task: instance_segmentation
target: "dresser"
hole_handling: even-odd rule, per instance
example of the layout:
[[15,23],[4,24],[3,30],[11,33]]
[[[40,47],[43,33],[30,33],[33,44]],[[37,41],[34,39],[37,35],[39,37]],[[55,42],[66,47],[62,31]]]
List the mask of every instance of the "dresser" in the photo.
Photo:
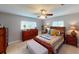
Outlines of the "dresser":
[[0,28],[0,55],[2,53],[6,53],[6,49],[8,45],[8,29],[3,27],[4,28]]
[[31,29],[23,31],[22,32],[22,41],[25,41],[33,38],[37,36],[38,34],[38,29]]
[[77,47],[77,36],[75,35],[76,36],[71,35],[67,35],[66,34],[65,39],[66,44],[72,45]]

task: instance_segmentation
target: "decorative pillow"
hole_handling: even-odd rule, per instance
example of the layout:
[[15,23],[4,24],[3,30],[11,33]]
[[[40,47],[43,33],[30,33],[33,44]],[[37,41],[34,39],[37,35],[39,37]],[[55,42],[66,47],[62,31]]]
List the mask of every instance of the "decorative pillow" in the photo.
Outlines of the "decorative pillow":
[[47,28],[47,33],[50,34],[50,28]]
[[55,29],[51,31],[51,35],[55,36],[59,36],[60,35],[60,31],[59,30],[55,30]]
[[49,33],[51,36],[51,31],[53,31],[53,29],[49,29],[48,35]]
[[54,30],[55,29],[50,29],[49,32],[50,36]]

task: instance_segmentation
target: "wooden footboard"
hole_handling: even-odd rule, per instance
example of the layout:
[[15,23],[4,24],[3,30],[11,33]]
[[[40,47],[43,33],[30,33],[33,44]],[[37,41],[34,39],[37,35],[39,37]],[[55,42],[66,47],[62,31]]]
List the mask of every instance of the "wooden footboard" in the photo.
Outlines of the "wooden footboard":
[[34,38],[34,40],[42,45],[46,48],[48,49],[48,54],[53,54],[54,52],[53,47],[48,43],[41,40],[37,38]]

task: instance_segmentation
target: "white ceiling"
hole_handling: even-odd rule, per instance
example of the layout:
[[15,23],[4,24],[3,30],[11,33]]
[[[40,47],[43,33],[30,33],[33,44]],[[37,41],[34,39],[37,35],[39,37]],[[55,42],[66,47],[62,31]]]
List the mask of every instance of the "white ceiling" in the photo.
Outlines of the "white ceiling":
[[[67,4],[63,5],[59,4],[1,4],[0,7],[0,12],[3,12],[13,14],[24,16],[28,17],[37,18],[37,17],[40,13],[41,8],[42,9],[46,9],[49,13],[53,13],[54,15],[50,17],[55,17],[65,15],[76,13],[78,13],[79,11],[79,4]],[[50,18],[49,16],[48,18]]]

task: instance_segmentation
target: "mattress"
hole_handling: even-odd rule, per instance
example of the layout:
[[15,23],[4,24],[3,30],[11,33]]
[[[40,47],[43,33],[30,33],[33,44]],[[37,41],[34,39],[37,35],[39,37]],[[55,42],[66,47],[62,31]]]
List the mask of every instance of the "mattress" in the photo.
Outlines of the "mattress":
[[35,41],[35,40],[32,39],[27,41],[28,50],[29,50],[31,54],[48,54],[48,49],[44,47]]

